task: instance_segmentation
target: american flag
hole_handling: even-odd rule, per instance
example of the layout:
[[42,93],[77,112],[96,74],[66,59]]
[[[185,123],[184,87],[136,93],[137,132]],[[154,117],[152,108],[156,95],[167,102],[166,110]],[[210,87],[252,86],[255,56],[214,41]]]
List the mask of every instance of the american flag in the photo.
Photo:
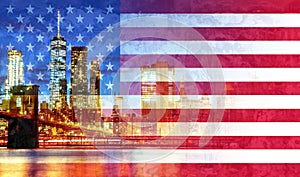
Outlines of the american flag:
[[[0,40],[1,76],[3,82],[6,74],[7,50],[12,47],[22,50],[26,77],[25,82],[41,85],[43,92],[48,93],[49,73],[47,66],[49,62],[49,42],[55,34],[56,18],[55,9],[60,8],[62,15],[62,34],[70,45],[89,45],[89,54],[92,59],[104,60],[101,66],[102,79],[101,84],[101,95],[120,94],[128,104],[124,104],[124,111],[141,110],[140,99],[142,89],[140,83],[144,80],[141,76],[141,67],[150,66],[158,62],[168,62],[169,66],[174,69],[175,76],[171,81],[175,83],[178,92],[183,82],[187,97],[196,101],[187,108],[181,109],[179,115],[185,115],[184,119],[171,119],[164,116],[156,117],[160,124],[169,126],[171,124],[176,123],[173,133],[157,132],[151,135],[159,140],[162,135],[171,138],[184,137],[184,142],[175,147],[179,149],[172,153],[162,150],[144,150],[145,157],[138,157],[161,165],[144,165],[144,175],[175,176],[248,176],[299,176],[298,166],[300,153],[300,126],[298,118],[300,114],[299,89],[299,56],[300,51],[299,34],[299,2],[289,0],[285,1],[271,0],[260,1],[256,0],[237,1],[231,0],[168,0],[164,1],[152,0],[100,1],[41,1],[38,5],[33,1],[4,1],[0,2],[1,14]],[[163,112],[168,109],[174,109],[171,104],[158,107]],[[131,171],[132,165],[123,165],[124,170]],[[153,160],[154,153],[162,155],[162,158]],[[197,104],[202,100],[208,100],[209,105]],[[162,79],[154,82],[170,82]],[[66,61],[70,61],[70,52]],[[131,162],[136,162],[133,156]],[[161,97],[167,95],[155,95]]]
[[[143,0],[138,2],[131,0],[121,2],[121,44],[120,51],[122,67],[120,80],[122,88],[132,88],[135,83],[144,81],[142,77],[138,77],[141,73],[140,67],[166,61],[174,67],[175,73],[174,81],[178,89],[183,81],[189,99],[208,97],[211,107],[194,103],[180,112],[189,115],[189,119],[181,119],[173,120],[178,127],[174,127],[175,132],[183,127],[185,132],[164,134],[170,137],[187,136],[186,141],[179,148],[195,149],[187,151],[187,156],[183,160],[169,158],[169,163],[181,163],[174,165],[164,165],[171,168],[164,173],[187,175],[174,170],[177,166],[191,175],[228,176],[298,176],[296,169],[299,165],[285,163],[298,163],[300,141],[299,107],[299,45],[299,11],[300,3],[296,1],[285,1],[267,0],[263,1],[203,0],[189,0],[185,1],[173,0],[162,1],[156,0],[147,1]],[[170,124],[170,120],[162,116],[159,122]],[[173,108],[166,104],[158,108],[164,110]],[[128,92],[133,95],[140,95],[142,89],[137,86],[140,92]],[[192,128],[188,128],[187,124],[193,124]],[[155,82],[168,82],[162,79]],[[195,138],[197,146],[192,145]],[[139,104],[131,107],[139,108]]]

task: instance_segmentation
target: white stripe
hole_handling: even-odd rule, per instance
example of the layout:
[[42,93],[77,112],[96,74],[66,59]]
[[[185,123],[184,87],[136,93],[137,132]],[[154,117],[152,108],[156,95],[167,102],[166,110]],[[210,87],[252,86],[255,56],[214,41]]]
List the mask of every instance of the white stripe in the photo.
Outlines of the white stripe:
[[[169,68],[157,68],[153,69],[153,68],[148,69],[144,67],[142,72],[140,68],[120,68],[120,81],[123,82],[182,82],[180,81],[187,82],[244,82],[300,82],[300,68],[173,68],[175,69]],[[173,69],[175,71],[170,73]]]
[[[148,105],[143,107],[141,105],[142,95],[119,95],[124,100],[122,101],[123,105],[120,109],[141,109],[145,108],[152,109],[300,109],[300,95],[210,95],[205,98],[200,95],[186,95],[186,101],[180,102],[180,95],[151,95],[147,97]],[[108,96],[102,95],[102,109],[112,109],[115,103],[114,96]],[[204,100],[209,100],[208,103],[203,101]],[[143,101],[145,98],[143,95]]]
[[300,27],[300,14],[121,14],[121,27]]
[[209,55],[224,54],[247,54],[251,55],[262,54],[300,54],[300,41],[121,41],[120,53],[121,55],[144,54],[169,54],[167,55],[176,54],[205,54]]
[[300,163],[300,150],[260,150],[256,149],[246,150],[237,149],[231,150],[176,150],[148,149],[113,150],[93,150],[100,152],[99,155],[90,156],[86,155],[75,155],[77,151],[90,153],[92,151],[82,150],[73,151],[72,155],[66,155],[58,150],[53,151],[62,155],[53,154],[51,149],[48,149],[46,155],[38,156],[31,155],[32,151],[28,150],[30,155],[20,156],[15,156],[9,155],[1,156],[1,163],[14,164],[28,164],[33,163],[37,164],[41,163],[54,164],[76,163],[80,164],[87,163]]
[[[141,122],[135,122],[133,128],[135,131],[134,136],[171,136],[183,136],[183,138],[189,136],[300,136],[300,122],[208,122],[204,123],[198,122]],[[148,134],[144,132],[140,132],[142,128],[147,129],[147,126],[151,126],[156,125],[157,126],[156,130]],[[132,132],[128,132],[128,135],[124,132],[123,136],[132,136]],[[122,124],[121,122],[120,126],[126,127],[126,123]],[[188,118],[191,120],[197,120],[194,118]]]

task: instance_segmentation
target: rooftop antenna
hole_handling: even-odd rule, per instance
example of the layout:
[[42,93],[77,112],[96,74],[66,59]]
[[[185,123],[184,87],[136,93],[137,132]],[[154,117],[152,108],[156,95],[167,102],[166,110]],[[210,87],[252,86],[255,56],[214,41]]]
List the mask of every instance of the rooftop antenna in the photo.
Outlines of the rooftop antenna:
[[60,12],[60,8],[58,8],[58,20],[57,25],[58,23],[57,28],[57,36],[59,39],[61,35],[60,34],[60,21],[61,17]]

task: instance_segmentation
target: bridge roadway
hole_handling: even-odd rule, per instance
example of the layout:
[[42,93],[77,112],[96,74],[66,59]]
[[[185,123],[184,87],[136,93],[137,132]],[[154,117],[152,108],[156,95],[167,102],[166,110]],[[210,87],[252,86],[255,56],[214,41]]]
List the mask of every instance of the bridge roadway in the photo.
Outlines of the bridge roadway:
[[[39,119],[38,122],[39,124],[52,126],[54,127],[61,128],[65,130],[79,130],[80,128],[79,126],[70,124],[67,124],[63,122],[50,121],[43,119]],[[0,118],[7,119],[5,120],[16,119],[33,119],[33,116],[31,115],[27,115],[17,114],[9,112],[4,111],[0,111]]]

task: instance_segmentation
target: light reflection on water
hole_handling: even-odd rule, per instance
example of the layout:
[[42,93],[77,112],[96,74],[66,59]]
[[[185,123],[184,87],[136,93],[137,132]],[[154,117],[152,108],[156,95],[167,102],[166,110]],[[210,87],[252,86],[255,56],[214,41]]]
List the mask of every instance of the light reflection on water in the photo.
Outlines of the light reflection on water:
[[0,164],[0,177],[26,177],[30,176],[35,177],[60,177],[71,176],[78,177],[82,176],[93,177],[102,177],[113,176],[115,177],[120,176],[135,176],[139,177],[146,176],[178,176],[180,168],[180,165],[168,165],[168,168],[165,168],[165,165],[155,164],[13,164]]
[[[165,164],[127,163],[103,163],[108,160],[100,154],[100,162],[102,157],[103,159],[102,163],[97,163],[94,161],[90,162],[87,160],[92,157],[86,152],[91,149],[82,149],[73,151],[73,149],[28,149],[12,150],[4,148],[0,150],[0,177],[61,177],[70,176],[79,177],[83,176],[92,177],[102,177],[113,176],[113,177],[124,176],[178,176],[176,175],[180,170],[180,166],[169,164],[166,172]],[[71,163],[73,159],[75,163]],[[97,157],[95,161],[99,160]],[[92,155],[98,155],[98,153]],[[168,175],[165,175],[167,171]]]

